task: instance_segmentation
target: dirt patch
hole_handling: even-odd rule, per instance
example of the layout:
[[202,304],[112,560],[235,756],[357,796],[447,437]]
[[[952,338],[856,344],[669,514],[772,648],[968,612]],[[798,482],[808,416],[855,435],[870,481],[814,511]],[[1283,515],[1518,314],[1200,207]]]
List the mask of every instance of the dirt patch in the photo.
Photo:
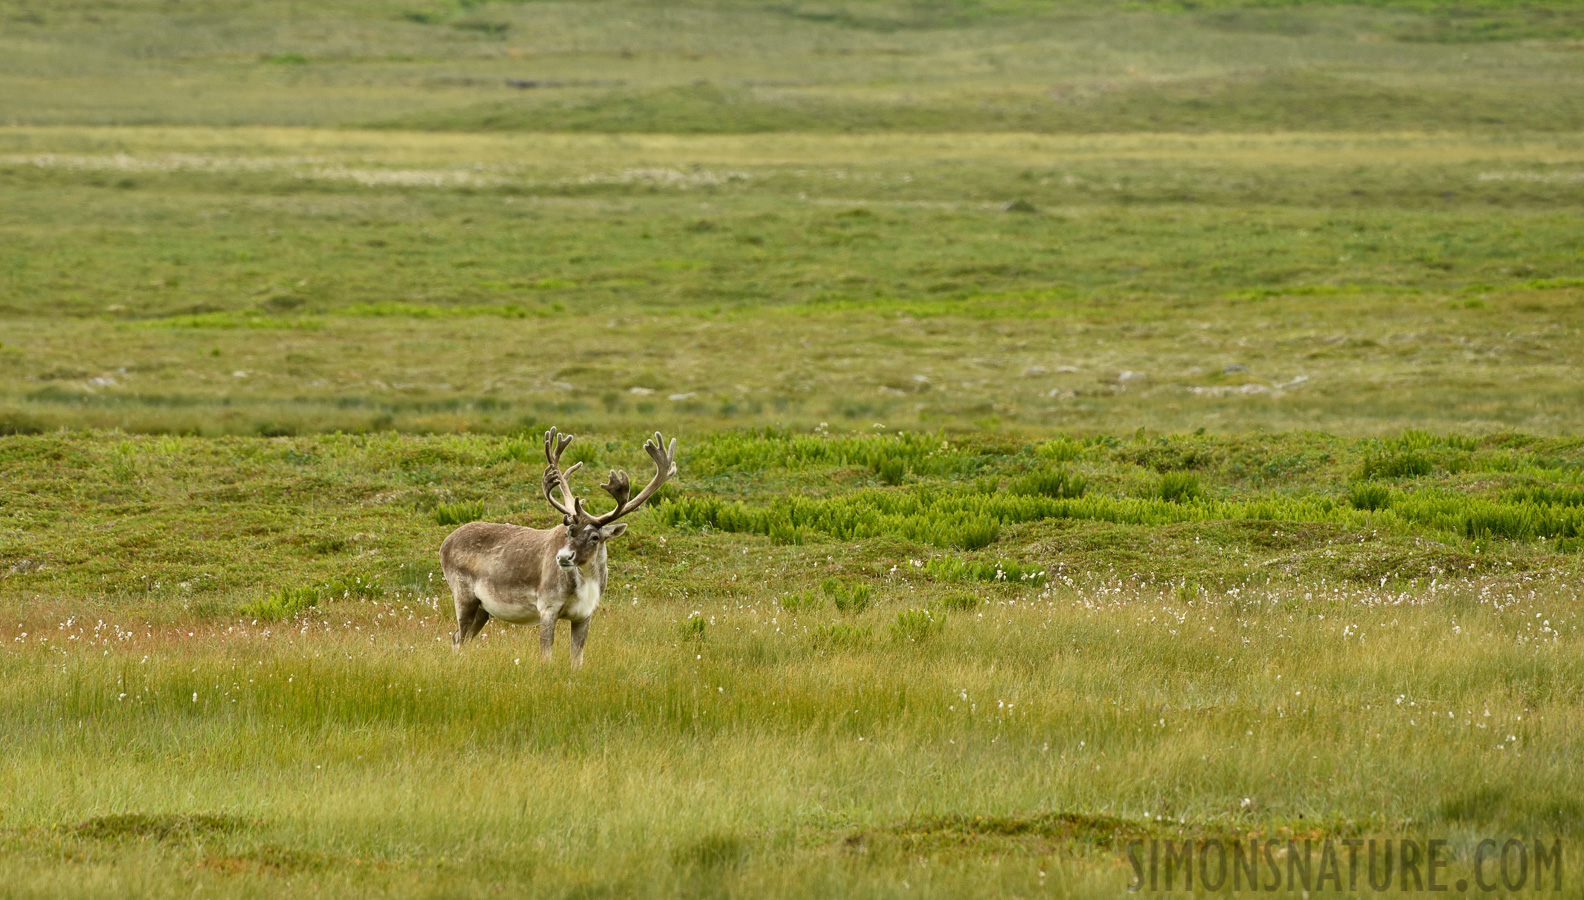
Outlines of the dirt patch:
[[349,864],[361,865],[364,861],[346,859],[321,853],[274,845],[265,845],[250,851],[229,855],[205,857],[199,867],[227,874],[262,873],[286,874],[309,871],[320,871]]
[[897,853],[907,855],[1048,855],[1059,850],[1092,849],[1105,850],[1125,845],[1128,840],[1141,834],[1140,826],[1111,816],[1070,813],[1042,813],[1022,816],[978,816],[956,815],[913,818],[892,827],[858,831],[847,836],[843,842],[844,850],[855,853]]
[[182,843],[239,833],[257,827],[255,822],[231,815],[198,813],[164,814],[131,813],[97,817],[70,827],[69,831],[82,838],[110,841],[149,839],[162,842]]

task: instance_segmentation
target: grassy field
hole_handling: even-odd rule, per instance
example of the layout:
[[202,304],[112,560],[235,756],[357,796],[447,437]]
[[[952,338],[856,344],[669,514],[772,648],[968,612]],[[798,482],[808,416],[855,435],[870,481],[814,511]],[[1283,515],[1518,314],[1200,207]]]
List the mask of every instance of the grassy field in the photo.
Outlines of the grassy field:
[[[1133,877],[1122,851],[1129,839],[1438,836],[1460,848],[1459,875],[1481,835],[1579,836],[1581,488],[1579,440],[1278,437],[1060,440],[1032,445],[985,437],[721,435],[684,446],[682,482],[613,549],[614,578],[581,673],[537,661],[532,633],[494,625],[458,659],[446,647],[450,614],[433,558],[453,511],[547,525],[528,442],[490,437],[385,436],[272,439],[86,436],[11,437],[5,445],[4,622],[5,881],[14,894],[370,893],[521,894],[1118,894]],[[911,498],[934,535],[842,533],[831,513]],[[586,436],[581,459],[636,468],[632,442]],[[785,529],[759,534],[742,511],[783,509],[787,496],[808,498]],[[962,491],[990,502],[988,544],[948,504]],[[1011,505],[1065,502],[1077,504],[1022,518]]]
[[[1471,880],[1479,840],[1562,841],[1564,895],[1578,896],[1584,718],[1584,334],[1584,54],[1584,17],[1573,3],[1470,2],[621,2],[0,0],[0,704],[0,897],[386,896],[1119,896],[1134,879],[1130,841],[1447,839],[1453,860],[1441,883]],[[458,657],[436,550],[459,521],[549,525],[538,437],[550,424],[581,434],[571,459],[647,475],[640,439],[657,428],[679,438],[680,475],[612,548],[612,579],[581,671],[537,659],[535,633],[494,623]]]
[[728,427],[765,424],[1064,429],[1320,428],[1350,433],[1392,432],[1406,425],[1564,433],[1580,428],[1579,314],[1584,288],[1575,224],[1583,149],[1575,138],[1331,134],[1104,136],[975,135],[811,137],[454,136],[332,131],[18,128],[3,133],[6,247],[0,299],[11,325],[0,349],[0,424],[13,432],[86,425],[140,431],[263,434],[366,429],[507,431],[552,420],[566,427]]

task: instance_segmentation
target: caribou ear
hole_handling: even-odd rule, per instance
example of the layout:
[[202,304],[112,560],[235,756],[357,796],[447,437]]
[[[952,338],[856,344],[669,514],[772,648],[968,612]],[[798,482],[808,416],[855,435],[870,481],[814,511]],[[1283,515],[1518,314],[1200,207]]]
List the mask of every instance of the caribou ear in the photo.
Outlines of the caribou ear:
[[604,539],[609,540],[621,536],[627,529],[627,523],[623,522],[619,522],[613,525],[602,528],[602,535]]

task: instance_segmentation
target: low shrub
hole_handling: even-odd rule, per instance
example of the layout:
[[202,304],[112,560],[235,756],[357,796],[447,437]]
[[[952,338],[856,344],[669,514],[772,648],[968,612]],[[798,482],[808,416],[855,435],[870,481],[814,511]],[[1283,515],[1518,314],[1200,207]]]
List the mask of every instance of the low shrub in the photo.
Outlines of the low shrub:
[[1070,462],[1078,458],[1082,453],[1083,449],[1081,444],[1068,438],[1063,437],[1044,442],[1035,450],[1039,456],[1059,462]]
[[880,435],[845,435],[795,434],[785,429],[767,428],[759,432],[728,433],[712,436],[689,451],[689,470],[705,475],[734,471],[758,471],[768,469],[805,470],[824,466],[865,467],[885,478],[881,469],[889,464],[892,475],[911,473],[921,476],[960,476],[972,474],[983,464],[978,454],[953,446],[938,434],[908,432]]
[[873,634],[871,627],[839,623],[826,623],[816,627],[812,633],[812,641],[817,650],[833,650],[856,649],[867,645],[871,642]]
[[1533,540],[1539,538],[1553,538],[1563,540],[1584,536],[1584,509],[1576,507],[1550,507],[1531,503],[1515,504],[1472,504],[1463,515],[1463,531],[1466,537],[1477,540],[1495,537],[1517,540]]
[[778,604],[783,611],[794,614],[802,612],[815,611],[823,608],[826,599],[820,593],[813,591],[803,591],[784,595],[779,598]]
[[872,592],[870,586],[865,584],[844,585],[835,578],[827,579],[822,586],[823,592],[832,599],[838,610],[850,614],[860,613],[868,609],[872,602]]
[[1081,497],[1086,492],[1087,482],[1081,477],[1075,476],[1064,470],[1044,470],[1030,473],[1013,482],[1010,487],[1010,492],[1017,495],[1049,497],[1059,499],[1069,499]]
[[292,618],[317,604],[320,598],[320,590],[313,587],[279,588],[267,597],[240,607],[239,611],[243,616],[271,621]]
[[347,599],[374,600],[386,596],[386,589],[379,575],[364,576],[359,574],[352,574],[335,578],[326,584],[323,591],[324,595],[331,599]]
[[1360,468],[1360,478],[1366,480],[1382,478],[1393,479],[1420,477],[1430,474],[1434,468],[1434,464],[1429,456],[1416,450],[1394,452],[1367,457]]
[[1042,584],[1047,576],[1044,570],[1025,566],[1015,561],[998,560],[994,562],[976,561],[967,561],[951,557],[936,557],[925,564],[925,572],[937,580],[951,582],[974,581]]
[[1517,489],[1508,496],[1511,501],[1517,503],[1529,503],[1548,506],[1584,506],[1584,487],[1579,487],[1564,485],[1544,485]]
[[679,624],[679,634],[682,640],[692,642],[699,642],[706,639],[708,626],[706,620],[697,616],[692,616]]
[[1158,496],[1164,501],[1174,503],[1185,503],[1202,499],[1204,493],[1197,476],[1182,472],[1167,472],[1162,476],[1157,489]]
[[1348,502],[1355,509],[1374,511],[1390,508],[1391,492],[1386,486],[1372,483],[1359,483],[1352,486],[1349,491]]
[[978,608],[982,601],[977,595],[964,592],[950,593],[940,599],[939,605],[945,609],[963,612],[969,612]]
[[912,643],[919,643],[927,640],[943,630],[945,623],[945,616],[936,614],[925,608],[914,608],[899,611],[891,626],[892,635],[899,640]]
[[877,459],[873,466],[873,470],[883,483],[894,486],[902,484],[908,471],[905,460],[893,457]]
[[996,541],[1000,535],[1001,524],[989,518],[976,518],[963,523],[957,528],[955,538],[951,543],[963,549],[971,551],[980,549]]
[[433,513],[435,521],[438,525],[459,525],[480,520],[485,516],[485,504],[481,501],[460,501],[453,503],[441,503],[436,506]]
[[538,444],[526,439],[513,438],[505,441],[499,446],[492,462],[505,462],[535,465],[544,465],[544,452],[542,444]]
[[767,535],[771,542],[778,545],[800,545],[804,543],[804,535],[801,529],[793,525],[788,520],[779,518],[770,522]]

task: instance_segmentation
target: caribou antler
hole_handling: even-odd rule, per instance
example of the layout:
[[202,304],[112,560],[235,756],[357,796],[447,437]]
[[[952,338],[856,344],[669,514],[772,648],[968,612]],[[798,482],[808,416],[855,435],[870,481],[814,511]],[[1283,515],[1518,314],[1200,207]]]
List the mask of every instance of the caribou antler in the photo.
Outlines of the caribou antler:
[[603,527],[639,508],[671,477],[678,471],[675,462],[675,438],[668,446],[660,433],[656,432],[653,438],[644,442],[644,449],[655,463],[657,471],[653,479],[636,497],[629,500],[630,480],[625,471],[613,470],[607,483],[601,487],[617,501],[617,506],[606,514],[593,518],[594,523]]
[[602,489],[612,496],[618,504],[618,508],[626,503],[630,494],[630,479],[624,471],[611,470],[607,483],[600,485]]
[[[572,441],[574,436],[567,434],[558,436],[557,429],[553,426],[545,435],[545,454],[548,462],[541,487],[549,504],[562,514],[566,522],[570,523],[585,516],[578,501],[570,490],[568,478],[582,466],[581,462],[575,464],[563,474],[559,467],[559,459],[566,448]],[[562,498],[559,503],[553,493],[559,488]]]

